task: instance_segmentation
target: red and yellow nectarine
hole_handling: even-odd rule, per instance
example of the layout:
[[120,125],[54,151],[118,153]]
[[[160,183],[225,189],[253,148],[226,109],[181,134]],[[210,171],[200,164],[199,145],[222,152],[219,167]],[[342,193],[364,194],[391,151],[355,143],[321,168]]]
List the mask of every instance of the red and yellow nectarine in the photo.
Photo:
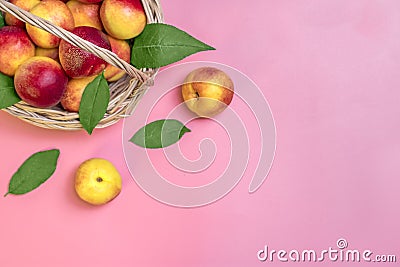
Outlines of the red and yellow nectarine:
[[[63,40],[61,40],[59,48],[59,54],[60,62],[65,71],[69,77],[74,78],[79,78],[91,76],[99,74],[105,69],[108,64],[107,62],[91,53],[86,51],[71,44]],[[93,27],[85,26],[81,26],[76,28],[71,32],[76,35],[98,46],[106,49],[111,50],[110,42],[105,34],[99,30]]]
[[20,98],[30,105],[41,108],[48,108],[54,106],[59,103],[67,85],[68,79],[60,64],[51,58],[38,56],[34,56],[27,60],[18,67],[14,77],[14,83],[15,89]]
[[16,26],[5,26],[0,29],[0,72],[9,76],[13,76],[19,65],[29,58],[34,56],[35,52],[35,47],[24,29]]

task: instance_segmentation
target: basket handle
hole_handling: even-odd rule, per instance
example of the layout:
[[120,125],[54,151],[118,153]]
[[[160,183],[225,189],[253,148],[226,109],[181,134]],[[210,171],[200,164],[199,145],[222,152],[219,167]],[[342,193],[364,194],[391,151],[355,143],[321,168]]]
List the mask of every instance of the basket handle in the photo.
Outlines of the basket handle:
[[0,10],[8,13],[27,23],[37,27],[46,31],[74,45],[103,59],[108,63],[125,71],[130,77],[135,78],[144,83],[151,78],[148,75],[132,66],[132,65],[121,59],[114,53],[109,50],[100,47],[56,25],[54,25],[48,21],[18,7],[4,0],[0,0]]

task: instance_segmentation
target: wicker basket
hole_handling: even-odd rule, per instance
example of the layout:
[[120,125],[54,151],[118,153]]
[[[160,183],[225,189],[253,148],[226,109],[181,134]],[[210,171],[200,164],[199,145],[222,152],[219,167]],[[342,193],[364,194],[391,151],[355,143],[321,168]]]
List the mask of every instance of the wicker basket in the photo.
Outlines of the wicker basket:
[[[131,65],[120,59],[115,54],[108,50],[99,47],[85,40],[26,11],[4,0],[0,0],[0,10],[10,13],[19,19],[25,22],[49,32],[67,41],[102,58],[109,63],[124,70],[126,74],[123,78],[110,84],[110,101],[105,115],[95,128],[103,128],[111,125],[130,114],[142,96],[152,83],[154,77],[158,69],[142,69],[138,70]],[[21,100],[20,102],[12,106],[4,109],[8,113],[36,126],[50,129],[73,130],[77,130],[82,129],[79,119],[78,113],[66,111],[59,105],[49,109],[38,108],[31,106]],[[159,0],[141,0],[147,17],[147,23],[163,22],[163,16]]]

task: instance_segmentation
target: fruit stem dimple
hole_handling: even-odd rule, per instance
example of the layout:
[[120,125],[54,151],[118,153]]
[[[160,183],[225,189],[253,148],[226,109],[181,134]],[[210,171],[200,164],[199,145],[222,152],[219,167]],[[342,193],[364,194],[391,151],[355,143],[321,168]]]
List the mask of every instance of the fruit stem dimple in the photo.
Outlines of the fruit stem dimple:
[[97,177],[96,180],[98,182],[102,182],[103,180],[101,177]]

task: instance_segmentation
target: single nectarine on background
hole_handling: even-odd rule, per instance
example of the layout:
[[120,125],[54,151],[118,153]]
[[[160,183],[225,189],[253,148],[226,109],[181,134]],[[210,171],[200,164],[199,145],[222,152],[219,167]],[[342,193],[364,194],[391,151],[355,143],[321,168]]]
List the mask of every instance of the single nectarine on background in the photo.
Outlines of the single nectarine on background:
[[93,205],[102,205],[107,203],[116,198],[120,193],[122,189],[122,179],[116,167],[108,160],[100,158],[91,158],[91,159],[84,161],[78,168],[75,175],[75,190],[78,196],[84,201]]
[[[74,78],[79,78],[91,76],[99,74],[105,69],[108,64],[107,62],[91,53],[86,51],[71,44],[63,40],[61,40],[59,48],[59,54],[60,62],[65,71],[69,77]],[[71,32],[76,35],[98,46],[106,49],[111,50],[110,42],[105,34],[99,30],[93,27],[85,26],[81,26],[76,28]]]

